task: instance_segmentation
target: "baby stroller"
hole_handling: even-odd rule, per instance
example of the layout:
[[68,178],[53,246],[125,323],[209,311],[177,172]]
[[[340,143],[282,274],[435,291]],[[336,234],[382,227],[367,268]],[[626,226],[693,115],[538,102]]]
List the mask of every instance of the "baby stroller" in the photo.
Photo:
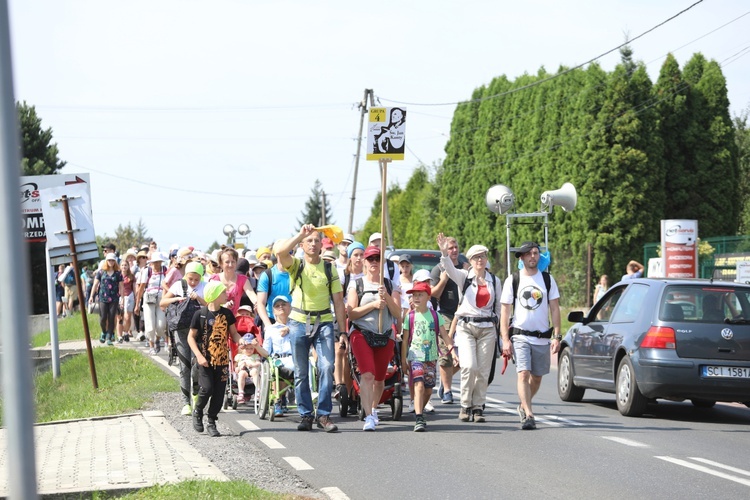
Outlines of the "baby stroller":
[[[235,411],[239,403],[238,373],[236,373],[234,360],[240,346],[234,342],[230,336],[228,340],[229,354],[229,381],[226,386],[223,408],[227,409],[230,405]],[[259,392],[249,376],[245,382],[244,393],[244,400],[253,402],[253,409],[256,414],[259,412]],[[263,339],[261,334],[256,327],[254,332],[249,332],[255,336],[259,344],[263,344]],[[260,378],[262,368],[261,366],[258,370]],[[244,333],[240,332],[241,336]]]
[[[387,371],[383,393],[378,404],[387,404],[391,407],[393,420],[398,422],[401,418],[403,409],[403,394],[401,385],[403,378],[400,361],[400,355],[396,344],[394,344],[394,352]],[[341,393],[340,408],[340,416],[345,418],[350,401],[356,402],[357,413],[360,420],[364,420],[365,416],[365,411],[361,403],[359,395],[361,377],[358,368],[356,359],[351,349],[350,343],[347,354],[349,360],[351,373],[352,387],[347,395],[345,391]]]

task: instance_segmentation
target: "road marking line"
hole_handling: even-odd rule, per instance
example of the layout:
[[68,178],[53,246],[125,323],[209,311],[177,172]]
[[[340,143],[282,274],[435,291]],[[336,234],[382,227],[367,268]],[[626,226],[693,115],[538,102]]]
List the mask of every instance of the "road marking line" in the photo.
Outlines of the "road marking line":
[[321,488],[321,492],[327,495],[329,499],[334,500],[350,500],[349,498],[343,491],[336,487],[328,487],[324,488]]
[[750,471],[745,470],[706,459],[698,457],[688,457],[690,459],[720,468],[722,468],[733,472],[747,476],[750,476]]
[[632,440],[624,438],[612,436],[600,436],[604,439],[628,446],[635,447],[639,447],[648,448],[651,446],[646,444]]
[[[556,427],[561,427],[565,425],[580,426],[586,425],[566,418],[555,416],[534,414],[534,417],[537,422]],[[494,408],[506,413],[518,416],[517,415],[517,405],[488,397],[487,400],[491,400],[502,404],[486,403],[486,407]],[[511,407],[501,406],[501,404],[510,406]]]
[[237,423],[245,429],[249,431],[253,431],[260,430],[260,429],[256,424],[249,420],[237,420]]
[[314,468],[305,462],[305,461],[298,457],[283,457],[283,459],[289,463],[294,469],[298,471],[303,470],[314,470]]
[[655,456],[655,458],[663,460],[678,465],[725,479],[742,484],[746,486],[750,486],[750,480],[734,476],[699,465],[688,462],[687,461],[667,456]]
[[268,447],[268,448],[273,449],[285,449],[285,446],[283,445],[275,439],[271,437],[259,437],[258,439]]

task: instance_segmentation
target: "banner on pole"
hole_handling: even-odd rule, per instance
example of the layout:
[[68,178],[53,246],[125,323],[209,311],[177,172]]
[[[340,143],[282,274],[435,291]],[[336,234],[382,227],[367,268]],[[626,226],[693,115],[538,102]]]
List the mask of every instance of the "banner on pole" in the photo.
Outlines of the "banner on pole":
[[405,149],[405,126],[406,108],[395,107],[391,108],[379,107],[369,109],[367,148],[366,160],[378,160],[384,158],[388,158],[392,160],[403,160]]
[[664,261],[664,276],[668,278],[698,278],[698,220],[661,220],[661,235],[662,253]]

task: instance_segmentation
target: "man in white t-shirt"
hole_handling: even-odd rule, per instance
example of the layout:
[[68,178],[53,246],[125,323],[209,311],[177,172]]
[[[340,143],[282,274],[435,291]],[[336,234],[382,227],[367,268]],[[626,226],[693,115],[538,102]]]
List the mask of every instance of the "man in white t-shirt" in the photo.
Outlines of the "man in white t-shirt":
[[[508,277],[502,289],[501,298],[501,331],[503,342],[503,354],[507,359],[515,352],[516,366],[518,374],[517,386],[520,402],[517,409],[522,423],[522,430],[531,430],[536,428],[531,401],[539,389],[543,375],[549,374],[551,353],[559,352],[561,323],[558,288],[555,281],[549,274],[539,271],[538,266],[540,255],[539,244],[525,241],[515,254],[523,263],[523,268],[518,272],[517,293],[513,289],[513,276]],[[552,319],[552,329],[549,321],[550,315]]]

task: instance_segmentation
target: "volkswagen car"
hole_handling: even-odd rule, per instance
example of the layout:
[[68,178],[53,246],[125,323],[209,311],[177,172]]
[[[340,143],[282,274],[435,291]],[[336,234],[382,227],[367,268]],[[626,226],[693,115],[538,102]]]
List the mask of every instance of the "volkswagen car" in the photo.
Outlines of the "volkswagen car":
[[581,401],[587,388],[615,394],[618,410],[625,416],[639,416],[645,412],[649,403],[661,398],[676,401],[690,400],[697,407],[710,408],[718,401],[743,403],[750,406],[750,286],[739,283],[697,279],[689,280],[642,278],[622,281],[611,287],[586,315],[580,311],[570,312],[568,319],[574,323],[563,338],[558,359],[558,394],[563,401]]

